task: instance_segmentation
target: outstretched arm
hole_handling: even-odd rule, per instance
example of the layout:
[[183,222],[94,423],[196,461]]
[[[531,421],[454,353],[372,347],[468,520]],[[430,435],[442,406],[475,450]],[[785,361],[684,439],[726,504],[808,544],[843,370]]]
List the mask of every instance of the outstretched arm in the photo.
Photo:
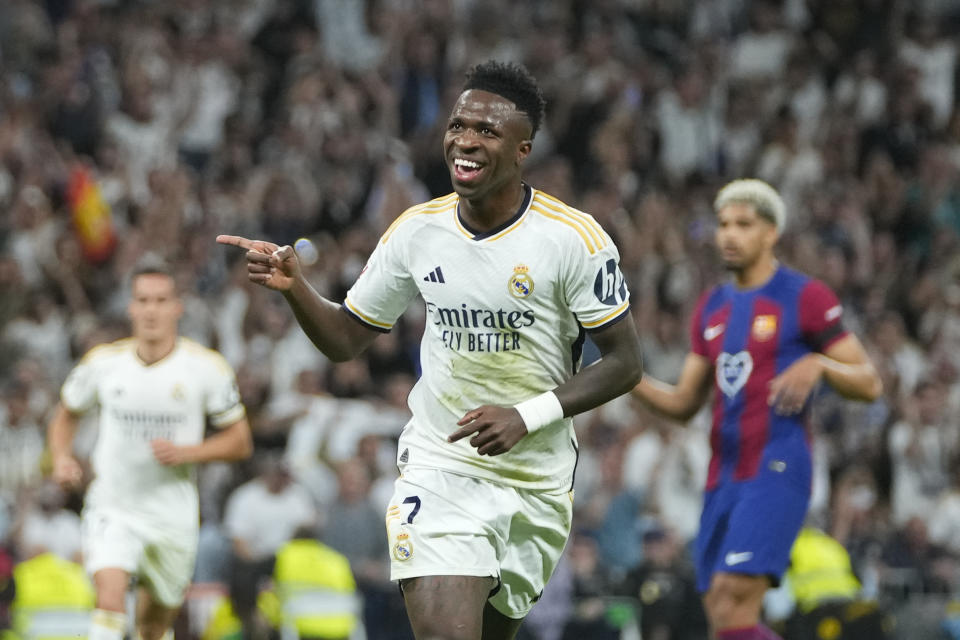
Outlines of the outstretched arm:
[[338,362],[352,359],[364,351],[377,336],[378,332],[364,326],[347,315],[339,305],[321,296],[304,278],[294,249],[288,245],[281,247],[273,243],[229,235],[220,235],[215,239],[218,243],[240,247],[247,250],[248,277],[253,282],[281,292],[292,310],[300,326],[316,347],[331,360]]
[[646,405],[658,413],[670,418],[684,422],[690,419],[705,402],[710,386],[710,375],[713,367],[708,359],[693,352],[687,354],[677,385],[671,385],[645,375],[633,389],[633,394]]
[[[538,404],[541,397],[554,406],[536,410],[544,416],[555,409],[557,420],[562,416],[572,416],[594,408],[626,392],[636,384],[642,373],[642,364],[640,343],[632,316],[628,313],[625,318],[612,326],[597,331],[591,335],[601,354],[600,360],[581,370],[569,380],[532,401]],[[472,435],[469,443],[478,449],[479,455],[498,455],[507,452],[530,431],[518,408],[484,405],[465,414],[457,424],[461,427],[447,438],[450,443]]]

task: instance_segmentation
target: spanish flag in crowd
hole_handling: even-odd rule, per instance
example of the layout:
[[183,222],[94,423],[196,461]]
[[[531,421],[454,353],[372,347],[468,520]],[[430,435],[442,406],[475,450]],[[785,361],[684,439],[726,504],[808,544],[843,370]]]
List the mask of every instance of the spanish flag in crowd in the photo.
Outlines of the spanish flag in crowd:
[[77,166],[71,171],[67,187],[67,198],[73,223],[85,258],[95,264],[101,263],[110,257],[116,244],[116,237],[110,207],[103,197],[99,186],[87,167]]

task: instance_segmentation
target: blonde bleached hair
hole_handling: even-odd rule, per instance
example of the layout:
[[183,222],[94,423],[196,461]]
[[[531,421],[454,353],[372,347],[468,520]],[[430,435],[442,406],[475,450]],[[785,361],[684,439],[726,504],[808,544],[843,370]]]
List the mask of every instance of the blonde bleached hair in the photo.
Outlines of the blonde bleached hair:
[[778,192],[766,182],[758,179],[737,179],[724,186],[718,193],[714,202],[714,210],[719,213],[722,208],[730,204],[743,204],[753,206],[757,213],[771,222],[776,226],[778,234],[783,232],[786,224],[786,210],[784,202]]

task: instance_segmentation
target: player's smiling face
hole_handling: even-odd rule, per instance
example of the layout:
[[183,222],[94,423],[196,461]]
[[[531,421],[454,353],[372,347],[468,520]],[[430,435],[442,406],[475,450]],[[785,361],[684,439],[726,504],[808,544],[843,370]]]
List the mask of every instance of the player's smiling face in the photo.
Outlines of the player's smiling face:
[[777,236],[776,226],[766,218],[758,214],[753,205],[744,203],[732,203],[723,207],[718,213],[718,224],[716,232],[716,240],[721,259],[727,269],[734,271],[744,270],[752,266],[765,255],[772,252]]
[[532,146],[530,124],[526,116],[517,110],[513,102],[496,94],[472,88],[462,93],[452,111],[443,140],[445,157],[455,192],[466,199],[478,199],[495,192],[519,179],[522,161],[530,152]]
[[173,280],[168,276],[161,274],[143,274],[136,277],[133,283],[131,300],[128,307],[128,312],[131,319],[133,335],[137,338],[149,341],[165,340],[175,336],[177,332],[178,322],[183,310],[181,302],[177,294]]

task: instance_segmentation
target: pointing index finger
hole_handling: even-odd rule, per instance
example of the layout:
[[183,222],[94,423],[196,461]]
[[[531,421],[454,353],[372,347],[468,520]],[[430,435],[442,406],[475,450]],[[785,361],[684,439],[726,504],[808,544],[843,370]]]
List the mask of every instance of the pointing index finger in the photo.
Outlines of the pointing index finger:
[[225,235],[221,234],[216,237],[216,242],[222,244],[230,245],[239,247],[249,251],[254,248],[254,242],[244,237],[232,235]]

